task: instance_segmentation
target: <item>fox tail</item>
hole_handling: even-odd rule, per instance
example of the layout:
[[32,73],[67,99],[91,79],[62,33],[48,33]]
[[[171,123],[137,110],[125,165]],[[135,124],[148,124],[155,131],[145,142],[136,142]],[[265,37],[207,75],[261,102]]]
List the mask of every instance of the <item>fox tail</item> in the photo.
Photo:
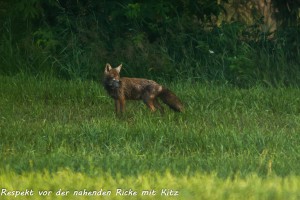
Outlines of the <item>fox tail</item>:
[[177,112],[183,112],[184,108],[183,105],[180,100],[173,92],[166,88],[163,88],[163,89],[159,95],[158,96],[159,98],[173,110]]

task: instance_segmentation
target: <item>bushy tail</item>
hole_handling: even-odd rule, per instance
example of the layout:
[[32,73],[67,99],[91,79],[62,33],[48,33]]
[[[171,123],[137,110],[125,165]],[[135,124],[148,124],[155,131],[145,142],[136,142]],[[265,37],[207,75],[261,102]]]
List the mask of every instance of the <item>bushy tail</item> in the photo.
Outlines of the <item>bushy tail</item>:
[[178,112],[182,112],[184,109],[183,105],[177,96],[171,91],[169,89],[163,88],[163,89],[159,95],[158,96],[159,98],[173,110]]

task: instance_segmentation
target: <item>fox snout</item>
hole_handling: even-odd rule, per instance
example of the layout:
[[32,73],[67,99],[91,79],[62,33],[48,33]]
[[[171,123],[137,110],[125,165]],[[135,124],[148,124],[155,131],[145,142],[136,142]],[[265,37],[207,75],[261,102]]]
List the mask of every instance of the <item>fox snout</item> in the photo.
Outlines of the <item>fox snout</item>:
[[109,85],[113,88],[119,88],[120,86],[121,81],[114,78],[110,80],[112,81],[109,82]]

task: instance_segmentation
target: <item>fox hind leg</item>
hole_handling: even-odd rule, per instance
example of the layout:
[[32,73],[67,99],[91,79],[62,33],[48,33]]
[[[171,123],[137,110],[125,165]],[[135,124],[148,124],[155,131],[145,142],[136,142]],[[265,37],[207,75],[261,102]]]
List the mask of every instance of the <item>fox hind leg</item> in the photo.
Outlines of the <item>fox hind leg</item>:
[[154,98],[153,102],[155,107],[156,108],[163,114],[164,113],[164,109],[159,102],[157,98]]
[[151,99],[146,103],[149,108],[151,111],[151,112],[155,112],[156,110],[155,106],[154,105],[153,99]]
[[142,98],[143,100],[143,101],[151,111],[152,112],[156,111],[156,108],[154,103],[154,99],[152,95],[149,95],[149,93],[145,93],[147,94],[144,94]]

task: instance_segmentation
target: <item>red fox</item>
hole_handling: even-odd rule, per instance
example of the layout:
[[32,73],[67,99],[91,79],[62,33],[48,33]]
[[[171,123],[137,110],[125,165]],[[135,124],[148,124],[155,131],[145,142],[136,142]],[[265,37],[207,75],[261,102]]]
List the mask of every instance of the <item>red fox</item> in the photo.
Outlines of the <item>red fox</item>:
[[108,93],[115,101],[115,109],[116,113],[123,113],[125,109],[125,100],[142,100],[153,113],[157,108],[162,113],[164,112],[163,108],[159,102],[158,97],[173,110],[179,112],[183,112],[183,105],[177,96],[173,92],[152,80],[150,80],[139,78],[132,78],[124,77],[120,78],[120,73],[122,66],[122,64],[115,68],[112,68],[110,64],[106,64],[104,72],[104,76],[103,83],[104,87]]

